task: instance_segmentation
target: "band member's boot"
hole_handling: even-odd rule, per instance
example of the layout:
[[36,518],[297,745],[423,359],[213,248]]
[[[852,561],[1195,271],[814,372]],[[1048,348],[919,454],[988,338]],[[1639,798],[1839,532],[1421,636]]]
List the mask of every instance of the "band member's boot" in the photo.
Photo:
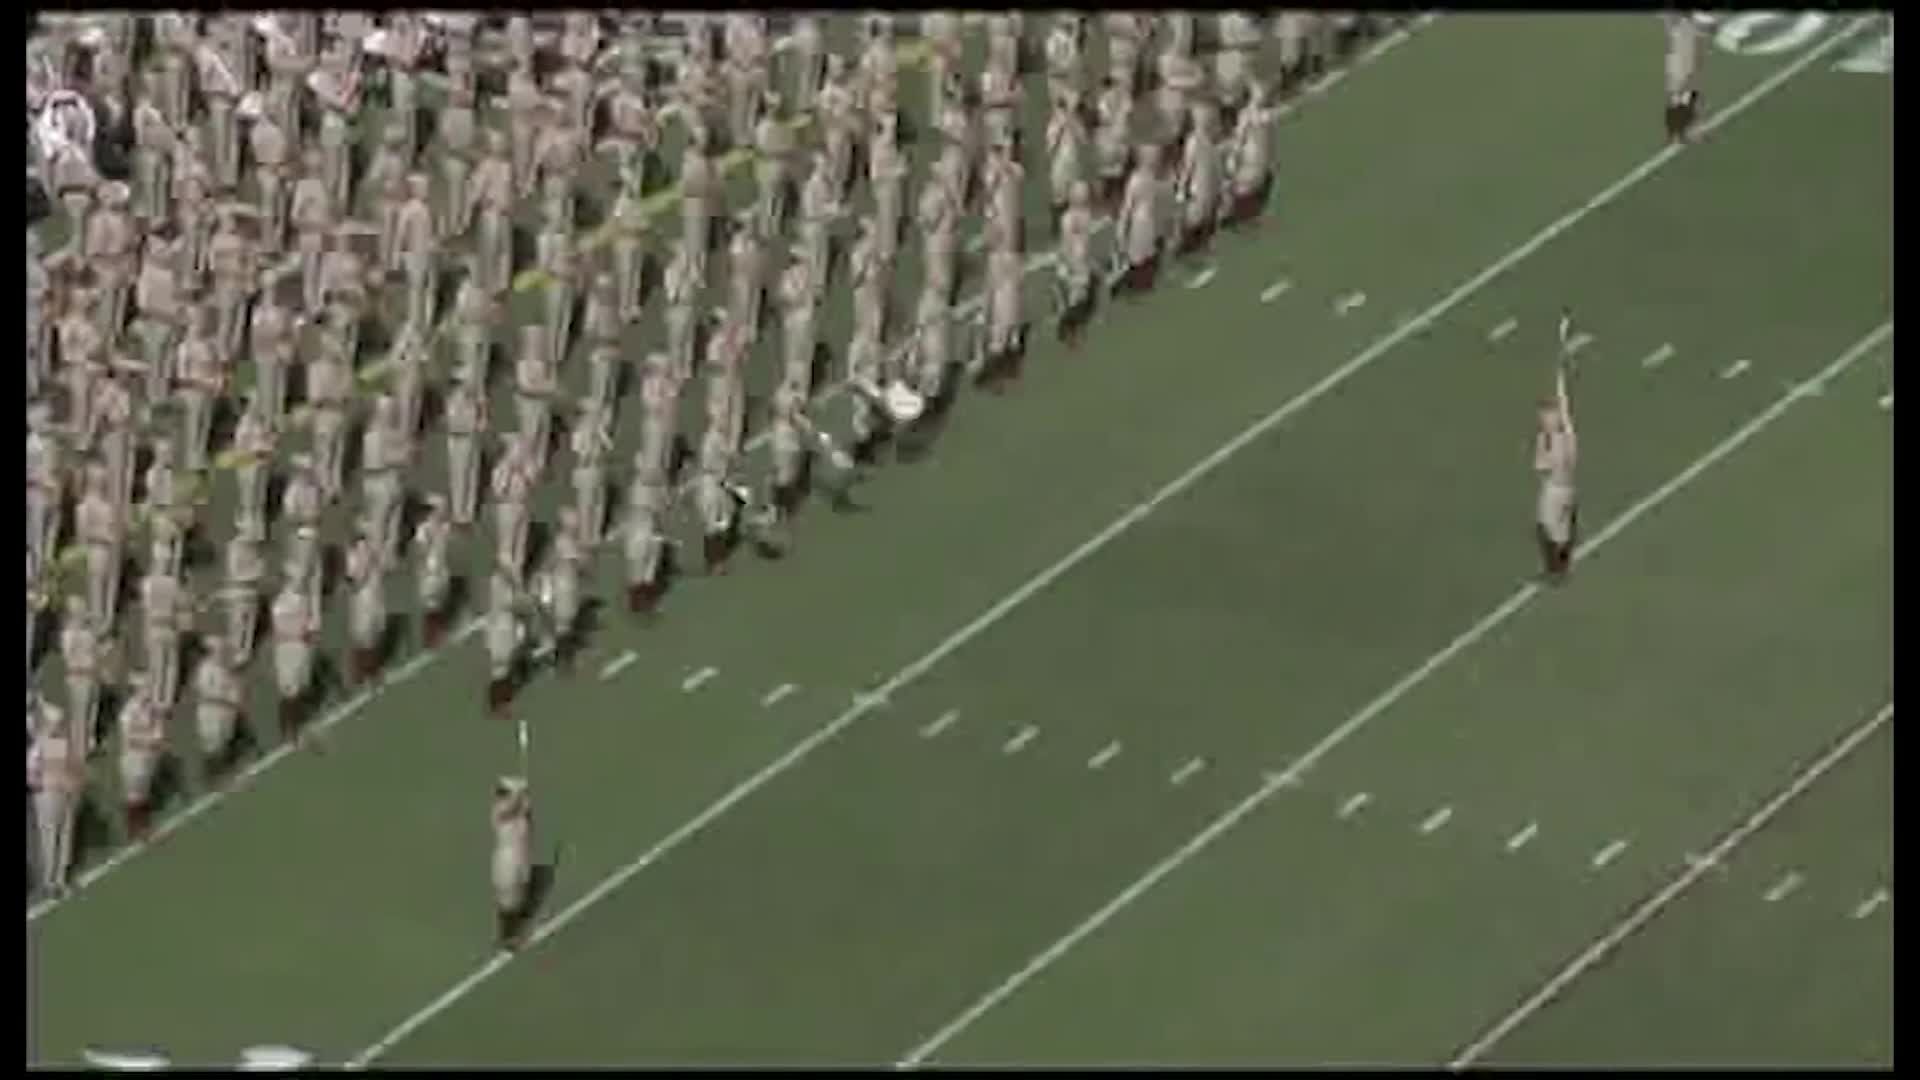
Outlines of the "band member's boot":
[[145,839],[149,832],[151,820],[151,807],[148,802],[142,800],[127,802],[124,813],[127,835],[132,839],[137,841]]

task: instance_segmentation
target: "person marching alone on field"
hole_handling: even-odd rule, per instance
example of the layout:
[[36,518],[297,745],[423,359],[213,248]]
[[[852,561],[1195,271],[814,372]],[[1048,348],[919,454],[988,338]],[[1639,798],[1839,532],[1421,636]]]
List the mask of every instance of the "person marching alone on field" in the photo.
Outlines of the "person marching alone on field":
[[502,777],[494,787],[490,817],[494,840],[491,864],[491,880],[497,920],[496,945],[505,951],[517,948],[521,942],[530,899],[532,879],[532,832],[533,820],[530,791],[524,778]]

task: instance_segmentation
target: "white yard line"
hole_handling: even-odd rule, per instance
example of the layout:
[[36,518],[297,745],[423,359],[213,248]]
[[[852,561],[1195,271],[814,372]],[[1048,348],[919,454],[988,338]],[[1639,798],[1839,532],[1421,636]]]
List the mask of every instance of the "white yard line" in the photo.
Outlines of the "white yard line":
[[1200,289],[1212,282],[1218,273],[1217,267],[1209,266],[1198,273],[1185,284],[1188,289]]
[[959,710],[949,710],[921,729],[920,735],[924,738],[931,738],[936,737],[958,720],[960,715]]
[[1338,298],[1335,303],[1335,311],[1336,315],[1343,317],[1367,303],[1367,294],[1363,291],[1357,291]]
[[777,704],[797,691],[798,687],[791,683],[783,683],[770,691],[762,697],[761,702],[762,707],[770,707]]
[[1853,909],[1852,916],[1855,920],[1865,919],[1887,903],[1890,899],[1888,891],[1884,888],[1879,888]]
[[435,654],[428,652],[423,652],[416,655],[403,664],[393,670],[383,682],[389,684],[398,684],[409,680],[432,662]]
[[1484,1056],[1491,1048],[1546,1005],[1702,878],[1711,864],[1722,862],[1738,847],[1884,725],[1893,715],[1894,705],[1889,702],[1804,769],[1794,780],[1721,838],[1701,861],[1690,865],[1589,946],[1525,1000],[1457,1054],[1449,1066],[1456,1071],[1467,1068]]
[[[147,841],[121,848],[101,863],[77,877],[65,899],[46,899],[28,907],[28,924],[70,900],[99,879],[224,800],[241,786],[238,776],[232,784],[206,793],[182,810],[163,819]],[[1442,16],[1438,11],[1417,17],[1409,26],[1396,30],[1371,50],[1370,60],[1405,42]],[[376,684],[371,695],[357,697],[319,722],[314,731],[323,731],[363,708],[383,684]],[[284,755],[268,754],[242,775],[250,781],[284,759]],[[464,624],[449,640],[450,645],[463,641],[481,628],[483,622],[477,617]],[[1030,273],[1052,266],[1057,260],[1057,253],[1051,252],[1028,259],[1026,269]],[[977,293],[954,309],[957,317],[984,307],[984,293]],[[1284,103],[1275,110],[1276,121],[1298,111],[1303,101]],[[767,443],[770,433],[763,431],[749,440],[744,449],[751,451]],[[837,383],[822,393],[821,402],[845,393],[845,383]],[[896,345],[888,361],[895,362],[910,348],[910,341]],[[1111,219],[1096,220],[1094,230],[1097,235],[1111,227]],[[447,646],[427,653],[438,658]]]
[[1593,334],[1584,332],[1574,334],[1566,346],[1566,352],[1570,355],[1578,354],[1590,346],[1596,339]]
[[[910,684],[1171,499],[1178,496],[1236,454],[1442,316],[1584,218],[1645,179],[1681,152],[1677,146],[1668,146],[1576,209],[1572,210],[1431,306],[1418,319],[1388,334],[1249,427],[1016,589],[897,673],[886,684],[889,692]],[[735,785],[721,797],[536,928],[518,955],[524,954],[571,923],[617,889],[845,730],[874,706],[859,702]],[[492,977],[508,960],[496,957],[461,979],[357,1055],[350,1064],[364,1067]],[[1853,27],[1818,44],[1743,95],[1701,126],[1702,136],[1744,111],[1867,24],[1860,18]],[[1291,770],[1268,780],[1276,791],[1298,778]]]
[[1282,279],[1265,288],[1259,296],[1260,302],[1264,304],[1273,302],[1292,288],[1292,282],[1288,279]]
[[1345,78],[1347,74],[1347,70],[1343,68],[1336,68],[1315,80],[1304,89],[1307,94],[1318,94],[1326,92]]
[[1505,847],[1508,852],[1516,852],[1530,842],[1537,834],[1539,830],[1536,822],[1529,822],[1524,828],[1514,834],[1507,840]]
[[610,679],[638,660],[637,654],[631,650],[626,650],[602,667],[599,673],[599,678],[603,680]]
[[[1278,775],[1270,775],[1263,784],[1006,979],[994,987],[897,1063],[902,1067],[916,1066],[1041,972],[1278,793],[1290,781],[1297,781],[1314,764],[1412,691],[1436,671],[1524,608],[1543,588],[1531,581],[1327,734]],[[1783,396],[1647,496],[1635,503],[1579,548],[1575,557],[1582,561],[1781,416],[1802,398]],[[1891,321],[1870,333],[1823,370],[1819,378],[1830,378],[1870,352],[1892,333]]]
[[1030,725],[1023,728],[1006,741],[1003,747],[1003,753],[1010,754],[1017,754],[1027,746],[1039,733],[1038,728]]
[[1488,334],[1488,340],[1492,343],[1499,343],[1516,331],[1519,324],[1517,319],[1510,317],[1495,325]]
[[1453,810],[1451,806],[1443,806],[1435,811],[1420,823],[1419,832],[1423,835],[1430,835],[1446,825],[1451,819],[1453,815]]
[[1206,764],[1203,759],[1196,757],[1188,761],[1178,768],[1169,778],[1169,783],[1173,786],[1182,786],[1190,779],[1204,769]]
[[1122,748],[1120,742],[1116,741],[1110,743],[1099,751],[1088,760],[1087,767],[1092,770],[1097,770],[1101,769],[1120,753]]
[[[1372,798],[1369,792],[1360,792],[1351,796],[1341,804],[1336,815],[1341,819],[1349,819],[1371,802]],[[1269,785],[1276,785],[1276,778],[1270,777],[1266,779]]]
[[1744,374],[1752,367],[1751,362],[1745,359],[1741,359],[1728,366],[1719,375],[1724,380],[1731,380]]
[[1641,360],[1641,366],[1645,369],[1654,369],[1661,366],[1675,355],[1675,347],[1670,343],[1664,343]]
[[709,666],[700,669],[687,676],[682,682],[681,687],[683,692],[693,692],[717,676],[719,672],[717,668]]
[[1796,891],[1804,881],[1803,875],[1796,871],[1790,871],[1764,893],[1764,900],[1769,903],[1777,903]]
[[1614,861],[1628,849],[1628,842],[1623,839],[1616,839],[1598,851],[1590,861],[1590,865],[1594,870],[1602,869]]

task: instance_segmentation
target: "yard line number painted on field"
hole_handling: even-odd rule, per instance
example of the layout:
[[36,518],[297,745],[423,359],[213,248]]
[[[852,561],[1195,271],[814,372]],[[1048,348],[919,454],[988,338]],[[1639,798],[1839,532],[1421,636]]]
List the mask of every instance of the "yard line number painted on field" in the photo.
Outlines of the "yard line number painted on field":
[[[1811,11],[1796,14],[1777,11],[1758,11],[1738,14],[1717,23],[1713,39],[1719,50],[1743,56],[1774,56],[1798,50],[1808,45],[1824,31],[1831,20],[1830,13]],[[1891,75],[1893,68],[1893,31],[1890,18],[1879,36],[1847,51],[1833,66],[1835,70],[1854,74]]]

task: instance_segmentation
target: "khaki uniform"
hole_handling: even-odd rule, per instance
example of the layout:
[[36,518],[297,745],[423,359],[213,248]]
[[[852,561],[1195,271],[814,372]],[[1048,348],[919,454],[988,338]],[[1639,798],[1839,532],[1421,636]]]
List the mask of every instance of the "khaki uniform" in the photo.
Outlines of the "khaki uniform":
[[916,389],[926,400],[935,400],[944,393],[946,376],[951,362],[951,311],[946,297],[932,290],[923,290],[916,310],[913,375]]
[[532,814],[529,794],[521,784],[496,793],[490,815],[494,839],[491,867],[491,878],[494,900],[499,917],[500,941],[503,947],[511,944],[529,902],[532,877]]
[[455,378],[483,388],[489,381],[493,346],[493,324],[496,308],[482,279],[485,273],[484,267],[476,259],[456,295],[453,314],[456,351]]
[[418,561],[416,582],[423,621],[425,643],[430,649],[437,646],[442,635],[451,590],[452,576],[448,553],[453,524],[446,512],[444,503],[436,502],[427,516],[417,528],[413,539]]
[[706,258],[713,233],[712,220],[719,191],[712,161],[698,147],[688,147],[683,158],[680,177],[682,232],[682,251],[690,258],[695,280],[704,278]]
[[1534,465],[1540,484],[1536,507],[1536,521],[1546,538],[1555,545],[1568,545],[1573,539],[1576,502],[1574,475],[1578,454],[1576,437],[1570,426],[1564,425],[1552,430],[1542,430],[1536,435]]
[[143,665],[149,680],[149,690],[155,707],[164,712],[171,710],[177,700],[179,685],[180,640],[182,631],[191,628],[192,603],[178,579],[167,573],[150,573],[141,581],[141,599],[143,623]]
[[796,18],[789,45],[792,99],[796,109],[805,112],[814,109],[824,75],[826,47],[820,19],[812,16],[801,16]]
[[922,235],[924,289],[932,291],[949,303],[953,301],[957,285],[958,232],[959,204],[952,187],[936,178],[923,187],[918,208],[918,224]]
[[153,783],[166,749],[165,709],[142,688],[136,688],[123,705],[118,720],[120,740],[119,775],[127,832],[134,839],[144,838],[150,820]]
[[134,113],[135,147],[135,213],[144,223],[155,224],[169,217],[168,203],[172,190],[172,165],[176,151],[174,131],[155,100],[148,98],[137,102]]
[[285,245],[290,211],[291,151],[285,131],[268,115],[255,120],[249,136],[256,181],[261,244],[264,251],[278,254]]
[[743,364],[745,349],[745,335],[738,323],[730,322],[713,334],[708,351],[706,404],[708,433],[718,432],[730,453],[737,453],[744,439],[745,396]]
[[562,511],[560,526],[555,533],[546,566],[542,572],[541,602],[549,618],[547,648],[558,650],[569,644],[577,627],[581,599],[580,580],[582,567],[587,561],[586,549],[579,533],[579,518],[571,509]]
[[582,323],[583,337],[590,354],[609,347],[617,348],[620,342],[622,325],[618,311],[615,281],[611,274],[603,272],[595,276],[588,290]]
[[1060,242],[1057,266],[1061,288],[1059,330],[1060,338],[1070,344],[1075,344],[1091,311],[1094,298],[1091,240],[1094,229],[1090,189],[1082,181],[1070,189],[1069,203],[1060,220]]
[[808,275],[815,291],[824,290],[829,268],[831,225],[841,212],[838,199],[828,175],[824,157],[816,156],[814,166],[802,187],[799,232],[801,258],[806,262]]
[[535,175],[535,143],[544,102],[531,71],[517,70],[509,76],[507,91],[507,108],[511,145],[511,161],[514,190],[518,196],[524,197],[533,191]]
[[536,327],[523,327],[521,354],[515,365],[515,402],[518,421],[518,434],[529,454],[529,466],[536,470],[544,466],[550,442],[550,424],[553,395],[558,387],[555,365],[549,358],[551,351],[543,346],[543,336]]
[[222,591],[222,598],[226,611],[226,638],[230,645],[234,663],[243,666],[251,660],[255,643],[265,565],[259,542],[253,533],[244,531],[228,542],[225,554],[225,580]]
[[319,144],[322,165],[320,177],[331,205],[343,213],[352,206],[351,137],[348,118],[337,110],[327,109],[323,111],[319,133]]
[[275,290],[270,284],[263,288],[253,307],[250,321],[249,348],[255,371],[254,389],[256,406],[266,421],[277,427],[286,421],[289,371],[295,360],[298,326],[292,315],[277,299]]
[[788,182],[789,161],[795,150],[795,138],[787,124],[769,109],[760,119],[755,132],[755,143],[758,156],[756,167],[759,195],[755,210],[757,227],[767,237],[780,233],[785,216],[785,198]]
[[296,733],[300,717],[300,705],[310,689],[313,670],[314,650],[319,628],[318,614],[310,603],[309,594],[296,583],[288,582],[274,599],[271,610],[274,639],[274,680],[280,697],[280,716],[283,735],[290,736]]
[[749,338],[756,336],[760,321],[765,267],[765,250],[759,234],[749,223],[742,221],[732,237],[729,248],[729,268],[730,278],[728,312],[732,321]]
[[496,465],[491,484],[495,498],[497,565],[503,567],[517,579],[524,569],[529,520],[528,500],[532,485],[532,467],[522,457],[530,452],[523,441]]
[[1086,136],[1077,116],[1069,109],[1056,109],[1049,120],[1046,135],[1046,148],[1050,165],[1049,180],[1056,219],[1054,225],[1059,228],[1058,216],[1064,212],[1072,186],[1085,178],[1081,149]]
[[852,159],[859,121],[851,90],[846,87],[839,56],[829,56],[827,80],[818,92],[816,104],[824,137],[824,151],[828,178],[835,193],[843,198],[846,194],[851,177]]
[[661,571],[667,544],[661,529],[661,520],[670,499],[663,473],[651,468],[641,455],[636,455],[636,473],[629,489],[626,514],[622,526],[622,541],[626,560],[630,611],[641,612],[650,609],[657,596],[662,580]]
[[905,188],[909,165],[890,132],[875,138],[870,156],[869,182],[873,198],[877,240],[882,258],[891,265],[904,229],[907,212]]
[[107,492],[117,509],[123,513],[131,509],[137,432],[133,396],[121,380],[108,375],[89,379],[88,391],[93,403],[87,413],[90,429],[83,428],[75,447],[83,452],[90,448],[96,451],[110,482]]
[[112,627],[116,613],[120,583],[123,531],[124,526],[119,503],[109,496],[105,470],[89,476],[89,486],[76,511],[76,528],[86,552],[88,614],[97,627]]
[[1095,134],[1095,152],[1100,178],[1102,200],[1110,205],[1119,200],[1126,180],[1131,151],[1130,137],[1132,106],[1131,95],[1120,89],[1110,86],[1099,98],[1100,125]]
[[348,553],[346,570],[352,589],[349,611],[349,634],[353,648],[352,676],[355,682],[364,682],[374,674],[378,661],[378,651],[386,630],[388,614],[385,593],[385,573],[378,543],[364,537],[352,546]]
[[683,250],[681,256],[669,265],[666,275],[666,304],[667,354],[670,360],[670,370],[681,380],[691,377],[695,342],[695,283],[692,267]]
[[602,537],[605,515],[605,455],[612,445],[607,415],[591,405],[583,411],[572,434],[571,447],[575,460],[571,481],[575,498],[574,509],[579,524],[578,539],[588,550],[597,547]]
[[293,183],[289,215],[295,232],[300,264],[301,300],[307,312],[317,311],[323,304],[322,269],[327,237],[335,226],[335,203],[328,185],[320,174],[318,155],[309,152],[306,161],[307,173]]
[[393,435],[395,460],[402,466],[412,463],[416,438],[421,430],[427,385],[428,337],[426,332],[403,327],[398,339],[392,346],[388,360],[389,392],[394,404]]
[[64,892],[71,863],[75,817],[84,787],[84,755],[72,744],[64,729],[66,721],[54,707],[43,704],[40,730],[28,750],[27,783],[33,794],[34,815],[39,844],[39,866],[42,891],[52,896]]
[[1662,16],[1666,28],[1667,46],[1664,63],[1666,93],[1670,100],[1680,99],[1693,90],[1699,66],[1700,46],[1705,34],[1698,23],[1688,14],[1669,12]]
[[657,150],[659,135],[657,122],[643,92],[645,74],[638,56],[634,54],[632,59],[626,62],[619,82],[612,87],[607,98],[607,117],[610,130],[600,147],[612,158],[620,179],[620,194],[630,200],[637,201],[644,195],[646,188],[646,172],[650,158]]
[[511,285],[512,229],[508,214],[515,191],[513,168],[507,156],[506,136],[496,131],[489,133],[488,153],[475,168],[469,187],[467,215],[479,215],[476,254],[480,280],[490,294],[498,295]]
[[214,410],[225,387],[225,369],[221,356],[211,347],[181,350],[182,378],[179,392],[182,405],[182,428],[181,441],[184,448],[184,466],[191,471],[200,472],[208,468]]
[[407,198],[408,161],[404,145],[404,129],[397,123],[389,123],[385,129],[381,145],[375,152],[363,178],[365,188],[371,195],[378,225],[378,243],[375,264],[378,273],[391,273],[399,270],[399,213]]
[[[520,615],[518,590],[509,574],[497,570],[491,578],[489,607],[484,624],[484,637],[489,659],[489,705],[496,712],[504,711],[511,698],[512,676],[524,643],[525,628]],[[510,572],[517,576],[517,569]]]
[[1233,193],[1233,204],[1228,219],[1237,224],[1258,216],[1268,198],[1271,174],[1271,149],[1273,110],[1265,104],[1264,96],[1259,87],[1255,86],[1246,105],[1237,117],[1235,138],[1231,153],[1230,182]]
[[[877,384],[882,374],[882,347],[878,335],[872,328],[857,325],[847,349],[846,366],[848,384],[858,387],[871,387]],[[856,446],[861,453],[868,452],[873,439],[884,429],[885,421],[879,409],[866,392],[852,396],[851,425]]]
[[1159,252],[1162,238],[1159,209],[1161,182],[1157,176],[1158,157],[1150,144],[1144,150],[1142,159],[1129,178],[1119,216],[1124,232],[1121,247],[1135,287],[1150,287],[1153,268]]
[[224,762],[233,751],[245,690],[226,648],[217,646],[208,650],[198,662],[194,675],[194,686],[196,697],[195,730],[202,758],[210,763]]
[[95,313],[105,337],[110,341],[118,338],[126,323],[136,267],[136,226],[126,208],[128,196],[125,184],[111,183],[104,187],[104,206],[88,220],[84,247],[87,263],[99,283],[100,301]]
[[819,296],[803,251],[783,273],[780,280],[780,297],[783,311],[782,328],[783,365],[782,383],[798,387],[803,397],[811,397],[817,341],[816,317]]
[[58,554],[64,471],[62,448],[43,412],[31,416],[26,451],[26,476],[27,544],[36,566],[45,565]]
[[110,638],[104,638],[96,625],[87,619],[84,605],[69,600],[60,635],[60,647],[68,695],[69,736],[83,756],[90,756],[95,735],[100,686]]
[[[62,369],[71,386],[68,395],[68,425],[86,447],[92,442],[96,422],[92,412],[95,401],[95,378],[104,343],[90,313],[74,309],[58,321],[58,346]],[[75,309],[84,309],[87,302],[83,293],[75,302]]]
[[311,407],[310,419],[316,478],[321,493],[329,501],[339,496],[344,482],[344,456],[347,422],[346,406],[351,392],[350,366],[342,355],[345,348],[338,329],[329,328],[322,336],[322,347],[308,366],[308,395]]
[[1219,214],[1219,197],[1221,186],[1220,153],[1216,143],[1214,114],[1209,106],[1195,107],[1195,118],[1189,129],[1183,148],[1178,181],[1184,233],[1183,247],[1191,251],[1205,242]]
[[405,278],[407,293],[406,320],[422,338],[431,332],[436,320],[435,304],[438,287],[438,264],[435,232],[431,207],[428,201],[428,180],[424,174],[416,173],[407,177],[407,196],[398,208],[395,218],[395,259]]
[[612,236],[612,255],[614,267],[614,311],[621,324],[630,325],[638,321],[642,310],[645,262],[644,250],[645,226],[637,198],[630,198],[623,193],[616,201],[611,212]]
[[276,441],[273,427],[262,413],[257,396],[248,408],[244,409],[235,430],[233,452],[237,457],[238,520],[240,527],[259,535],[266,535],[266,504],[272,457]]
[[[1023,267],[1019,254],[1009,250],[1000,250],[990,255],[986,271],[987,295],[986,316],[987,322],[986,345],[991,367],[1004,367],[1005,372],[1011,375],[1024,341],[1023,298]],[[997,375],[1002,371],[989,371]]]
[[372,541],[376,552],[383,560],[393,558],[399,543],[399,526],[403,500],[402,477],[402,438],[398,429],[397,411],[392,398],[384,395],[376,401],[375,411],[362,434],[361,449],[362,495],[365,505],[360,534]]
[[449,492],[454,523],[461,526],[472,525],[477,512],[481,458],[481,441],[489,426],[488,408],[485,396],[471,380],[461,380],[454,385],[446,405],[447,452],[449,477]]
[[471,224],[473,207],[470,198],[469,180],[474,170],[474,155],[478,148],[479,126],[470,94],[456,93],[439,114],[438,127],[439,158],[442,172],[442,214],[437,231],[439,238],[448,239],[464,236]]
[[572,342],[572,315],[576,292],[575,284],[576,254],[572,229],[550,227],[539,236],[538,244],[541,269],[548,275],[544,290],[544,324],[546,331],[546,358],[556,367],[563,362]]
[[679,383],[662,363],[652,364],[643,379],[641,389],[643,416],[640,447],[637,456],[641,469],[663,476],[668,475],[677,429]]

